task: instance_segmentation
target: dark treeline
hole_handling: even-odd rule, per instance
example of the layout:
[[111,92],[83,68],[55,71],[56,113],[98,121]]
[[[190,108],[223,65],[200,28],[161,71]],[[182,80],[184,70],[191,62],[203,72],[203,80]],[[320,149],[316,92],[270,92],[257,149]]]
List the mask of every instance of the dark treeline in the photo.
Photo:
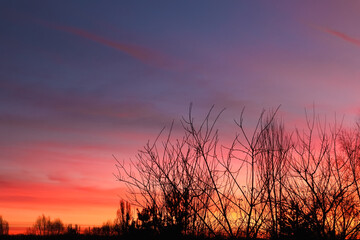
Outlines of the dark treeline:
[[245,126],[242,113],[239,120],[235,121],[234,138],[230,144],[221,142],[216,123],[221,114],[214,115],[212,109],[200,123],[195,122],[190,109],[188,117],[182,119],[183,133],[182,137],[172,138],[172,129],[166,134],[161,133],[155,141],[144,146],[135,159],[128,163],[117,160],[117,179],[127,185],[129,192],[128,198],[131,203],[142,207],[136,221],[141,221],[140,227],[159,234],[169,232],[183,236],[197,236],[253,239],[257,238],[280,239],[353,239],[359,238],[360,228],[360,184],[359,180],[360,170],[360,126],[355,124],[353,129],[345,129],[337,123],[329,124],[319,118],[314,113],[310,116],[306,114],[306,129],[285,130],[285,124],[276,117],[277,110],[269,114],[262,112],[255,127],[250,129]]
[[[190,240],[194,239],[201,240],[205,240],[210,238],[205,236],[175,235],[169,231],[165,231],[157,232],[149,225],[149,221],[150,215],[146,216],[144,211],[139,212],[137,209],[137,216],[133,216],[131,207],[129,202],[121,200],[119,209],[117,211],[117,216],[113,222],[109,221],[98,227],[85,227],[81,228],[77,225],[68,224],[68,225],[63,224],[60,219],[51,220],[50,217],[46,217],[44,214],[38,217],[32,227],[28,228],[25,234],[9,235],[9,231],[3,231],[0,235],[0,240],[65,240],[69,239],[84,240],[104,240],[121,239],[125,240],[129,239],[156,239],[163,240],[175,237],[181,237]],[[226,240],[223,238],[218,236],[211,239],[218,240]],[[8,226],[7,222],[0,217],[0,220]]]

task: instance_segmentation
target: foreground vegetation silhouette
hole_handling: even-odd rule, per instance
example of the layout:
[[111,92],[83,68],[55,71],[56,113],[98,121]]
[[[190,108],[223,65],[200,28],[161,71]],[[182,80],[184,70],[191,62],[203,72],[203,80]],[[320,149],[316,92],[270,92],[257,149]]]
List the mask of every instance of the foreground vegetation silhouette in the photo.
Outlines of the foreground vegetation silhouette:
[[333,240],[358,239],[360,231],[360,168],[360,125],[355,124],[352,129],[346,129],[336,122],[329,124],[316,116],[314,112],[310,115],[306,114],[306,128],[290,130],[277,117],[278,109],[269,113],[263,111],[254,127],[246,127],[244,121],[244,110],[235,124],[234,137],[230,143],[221,141],[216,125],[222,113],[214,114],[213,107],[200,123],[195,121],[190,107],[188,116],[182,119],[182,136],[171,127],[167,133],[163,130],[154,142],[146,144],[133,161],[117,161],[117,169],[116,178],[128,187],[129,194],[126,201],[121,201],[115,221],[106,223],[102,227],[83,229],[65,227],[60,220],[51,221],[44,215],[38,218],[32,230],[34,235],[22,236],[31,239],[43,238],[76,239],[168,239],[172,238],[193,239],[257,239],[261,238],[278,240],[297,239],[325,239]]
[[277,118],[277,110],[269,113],[262,112],[256,124],[252,129],[245,126],[242,112],[239,120],[235,121],[234,140],[229,144],[220,141],[220,134],[216,128],[216,124],[221,114],[213,114],[212,108],[202,122],[195,122],[190,107],[189,116],[182,119],[183,133],[182,137],[172,138],[172,129],[167,134],[163,131],[153,143],[148,143],[139,153],[136,159],[127,164],[117,159],[117,179],[128,186],[130,203],[143,207],[138,219],[143,221],[142,225],[158,233],[169,231],[173,234],[197,236],[254,239],[258,238],[279,239],[355,239],[359,237],[360,227],[360,187],[359,183],[360,167],[360,125],[355,125],[353,129],[346,129],[337,123],[329,124],[316,116],[314,112],[310,115],[306,114],[306,129],[285,130],[284,123]]

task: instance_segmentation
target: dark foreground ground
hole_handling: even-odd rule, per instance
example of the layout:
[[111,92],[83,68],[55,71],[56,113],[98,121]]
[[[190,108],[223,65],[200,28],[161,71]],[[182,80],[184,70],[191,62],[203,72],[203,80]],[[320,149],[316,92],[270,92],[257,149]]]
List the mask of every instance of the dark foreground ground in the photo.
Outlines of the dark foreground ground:
[[113,240],[118,239],[116,240],[125,239],[123,240],[132,239],[136,239],[135,237],[133,238],[125,238],[117,236],[105,236],[85,235],[67,235],[51,236],[47,236],[27,235],[9,235],[7,236],[0,236],[0,240],[71,240],[75,239],[78,240]]
[[0,240],[134,240],[138,239],[155,240],[175,240],[179,239],[190,240],[226,240],[225,238],[217,237],[215,238],[187,236],[181,236],[159,235],[156,236],[144,234],[132,234],[134,235],[120,236],[108,236],[86,235],[62,235],[48,236],[26,235],[16,235],[0,236]]

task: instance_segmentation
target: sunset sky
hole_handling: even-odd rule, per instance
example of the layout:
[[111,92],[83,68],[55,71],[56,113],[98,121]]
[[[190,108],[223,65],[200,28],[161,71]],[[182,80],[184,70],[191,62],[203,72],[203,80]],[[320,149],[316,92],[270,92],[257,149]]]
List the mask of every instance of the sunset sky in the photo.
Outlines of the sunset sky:
[[350,125],[360,117],[360,1],[162,1],[27,1],[1,0],[0,5],[0,215],[8,221],[13,232],[31,225],[41,213],[73,224],[96,225],[114,219],[120,198],[124,197],[124,188],[113,175],[116,171],[113,155],[122,160],[134,159],[139,149],[150,140],[154,140],[161,129],[187,114],[190,102],[198,120],[215,104],[215,111],[227,108],[218,126],[231,136],[233,127],[233,119],[238,117],[243,107],[250,126],[263,109],[281,107],[279,113],[289,128],[300,126],[304,120],[304,111],[315,106],[317,112],[330,120],[344,117],[344,125]]

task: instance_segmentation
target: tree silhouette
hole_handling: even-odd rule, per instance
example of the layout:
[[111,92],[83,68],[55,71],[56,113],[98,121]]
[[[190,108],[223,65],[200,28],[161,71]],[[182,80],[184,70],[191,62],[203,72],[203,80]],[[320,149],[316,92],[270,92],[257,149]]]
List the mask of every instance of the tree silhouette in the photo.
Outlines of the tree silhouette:
[[50,220],[50,217],[47,217],[43,214],[37,218],[34,224],[32,229],[35,234],[42,235],[58,235],[64,233],[65,228],[64,225],[60,219],[56,219],[53,221]]
[[114,226],[115,230],[118,234],[118,235],[126,233],[129,231],[130,227],[134,227],[135,223],[132,218],[132,214],[130,202],[122,200],[121,199],[119,209],[117,210],[116,217],[114,222]]
[[0,235],[8,235],[9,233],[9,224],[0,214]]

